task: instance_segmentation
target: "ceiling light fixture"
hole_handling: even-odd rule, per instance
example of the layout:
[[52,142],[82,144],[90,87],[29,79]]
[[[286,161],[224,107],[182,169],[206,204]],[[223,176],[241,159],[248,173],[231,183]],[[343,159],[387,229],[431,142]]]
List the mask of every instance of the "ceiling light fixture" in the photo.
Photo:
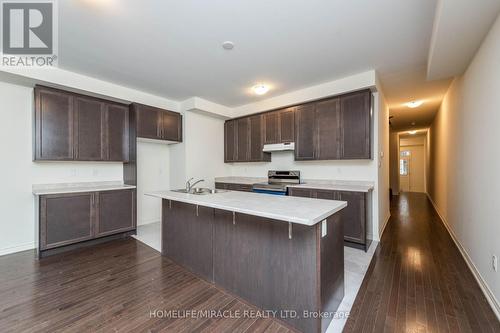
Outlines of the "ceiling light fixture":
[[418,132],[415,130],[411,130],[413,131],[409,131],[407,132],[411,135],[414,135]]
[[230,41],[226,41],[222,43],[222,47],[226,50],[232,50],[234,47],[234,43]]
[[416,108],[420,106],[425,102],[421,100],[417,100],[419,101],[412,101],[405,104],[407,107],[412,108]]
[[269,90],[269,87],[267,85],[263,84],[258,84],[254,86],[253,85],[252,90],[253,90],[255,94],[260,95],[266,94]]

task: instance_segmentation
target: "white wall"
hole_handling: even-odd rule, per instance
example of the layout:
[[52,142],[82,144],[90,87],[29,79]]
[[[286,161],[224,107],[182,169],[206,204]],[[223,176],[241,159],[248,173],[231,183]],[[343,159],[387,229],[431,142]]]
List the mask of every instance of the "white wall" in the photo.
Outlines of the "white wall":
[[390,176],[390,158],[389,137],[390,133],[389,126],[389,109],[384,96],[380,84],[378,87],[379,90],[378,107],[377,113],[375,114],[378,119],[377,127],[374,127],[379,131],[375,134],[378,151],[376,149],[374,153],[379,155],[374,157],[377,161],[378,173],[377,189],[378,201],[378,222],[374,222],[374,228],[376,225],[378,232],[378,238],[380,238],[389,219],[390,215],[390,200],[389,196]]
[[0,82],[0,111],[2,120],[0,124],[0,154],[4,157],[0,166],[0,172],[3,176],[0,191],[0,230],[0,255],[33,248],[35,239],[34,200],[32,193],[32,184],[66,182],[123,180],[123,168],[121,163],[51,162],[36,163],[32,162],[32,126],[33,92],[32,88]]
[[137,177],[138,219],[137,224],[140,225],[157,222],[161,220],[161,201],[156,198],[145,196],[145,192],[170,189],[170,145],[159,143],[137,142]]
[[492,269],[492,255],[500,256],[500,243],[498,239],[500,232],[500,206],[498,202],[500,191],[500,155],[498,151],[500,115],[498,93],[500,89],[500,18],[498,18],[463,76],[455,79],[445,97],[430,130],[430,173],[428,191],[439,213],[445,221],[453,236],[458,242],[469,263],[487,294],[499,313],[498,302],[500,295],[500,274]]
[[399,181],[399,136],[397,131],[390,130],[390,135],[389,150],[390,176],[390,186],[393,195],[399,195],[399,186],[400,188]]

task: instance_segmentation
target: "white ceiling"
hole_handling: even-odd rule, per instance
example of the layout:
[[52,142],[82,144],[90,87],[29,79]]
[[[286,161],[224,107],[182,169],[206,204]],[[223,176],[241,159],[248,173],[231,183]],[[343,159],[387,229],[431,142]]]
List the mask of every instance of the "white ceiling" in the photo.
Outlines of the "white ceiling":
[[[230,107],[251,103],[299,89],[373,69],[377,69],[393,116],[393,123],[402,128],[415,121],[420,125],[431,121],[450,81],[426,82],[426,68],[437,0],[308,0],[271,0],[263,1],[237,0],[214,0],[210,1],[190,0],[69,0],[59,2],[59,66],[65,69],[180,101],[196,96]],[[273,89],[263,97],[255,96],[248,88],[259,82],[269,83]],[[400,105],[414,99],[425,99],[427,103],[412,114]],[[233,41],[236,47],[231,51],[222,50],[221,43],[227,40]]]
[[[273,91],[267,97],[372,69],[378,69],[381,74],[389,74],[399,70],[425,64],[432,27],[435,5],[434,0],[359,0],[355,1],[335,0],[326,1],[272,0],[265,1],[235,0],[204,1],[194,0],[173,1],[133,0],[73,0],[59,2],[60,67],[179,100],[197,96],[228,106],[236,106],[258,100],[247,89],[255,83],[263,81],[273,85]],[[221,43],[226,40],[234,41],[236,47],[230,52],[222,50]]]
[[479,1],[463,0],[439,0],[435,17],[434,29],[431,42],[428,65],[428,78],[435,79],[450,77],[461,74],[465,71],[481,43],[497,17],[500,10],[500,0],[483,0]]

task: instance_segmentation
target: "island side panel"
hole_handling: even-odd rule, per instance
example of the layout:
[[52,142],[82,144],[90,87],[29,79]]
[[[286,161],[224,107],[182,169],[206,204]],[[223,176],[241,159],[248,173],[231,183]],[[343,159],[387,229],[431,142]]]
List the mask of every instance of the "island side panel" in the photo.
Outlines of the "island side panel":
[[[236,213],[233,224],[233,213],[216,209],[214,220],[214,282],[218,285],[259,307],[266,310],[295,310],[301,317],[303,311],[318,311],[320,302],[318,291],[318,237],[318,226],[308,226],[293,224],[292,229],[292,239],[289,239],[289,223],[282,221],[272,220],[245,214]],[[286,322],[304,332],[320,332],[320,319],[281,318]]]
[[209,281],[213,281],[213,263],[212,259],[213,225],[213,209],[201,206],[193,205],[175,201],[163,200],[162,207],[162,255],[166,256],[186,268],[205,279]]
[[342,215],[340,212],[329,217],[327,220],[326,236],[320,235],[320,274],[321,304],[321,311],[329,313],[329,315],[324,317],[321,324],[322,328],[321,331],[325,332],[332,319],[332,315],[338,308],[344,296],[344,237]]

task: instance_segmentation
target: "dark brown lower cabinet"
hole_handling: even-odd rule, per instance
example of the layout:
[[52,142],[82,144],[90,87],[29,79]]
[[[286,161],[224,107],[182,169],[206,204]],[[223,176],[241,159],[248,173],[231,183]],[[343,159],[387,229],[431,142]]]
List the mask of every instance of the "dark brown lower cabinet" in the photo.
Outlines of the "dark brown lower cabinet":
[[64,194],[42,195],[39,199],[39,246],[38,251],[40,256],[46,251],[111,235],[132,231],[136,229],[136,203],[135,196],[136,190],[123,190]]
[[237,191],[252,192],[253,185],[247,184],[228,183],[224,183],[216,182],[215,184],[215,188],[218,189],[224,189],[226,190]]
[[135,228],[136,207],[135,206],[135,190],[118,190],[116,191],[109,191],[101,192],[97,195],[98,215],[96,225],[95,235],[99,237],[120,232],[128,231]]
[[77,193],[75,194],[45,195],[40,198],[40,248],[43,250],[92,239],[94,234],[95,207],[94,203],[95,193]]
[[162,209],[162,254],[220,287],[265,310],[276,311],[275,316],[301,332],[325,332],[333,316],[304,318],[305,311],[310,314],[328,313],[333,314],[337,309],[344,296],[344,266],[343,225],[339,214],[330,215],[325,221],[326,235],[321,233],[322,223],[311,226],[296,224],[291,225],[287,222],[167,200],[163,200]]
[[346,201],[349,205],[341,211],[341,214],[344,227],[344,240],[346,245],[357,248],[361,248],[367,251],[371,243],[367,236],[367,225],[372,222],[371,192],[336,191],[332,190],[298,188],[290,187],[288,192],[290,196],[304,197],[321,199]]
[[169,257],[178,263],[208,280],[213,282],[212,261],[212,239],[213,217],[213,209],[205,207],[188,204],[180,202],[163,200],[162,209],[162,218],[163,222],[162,233],[162,254]]

